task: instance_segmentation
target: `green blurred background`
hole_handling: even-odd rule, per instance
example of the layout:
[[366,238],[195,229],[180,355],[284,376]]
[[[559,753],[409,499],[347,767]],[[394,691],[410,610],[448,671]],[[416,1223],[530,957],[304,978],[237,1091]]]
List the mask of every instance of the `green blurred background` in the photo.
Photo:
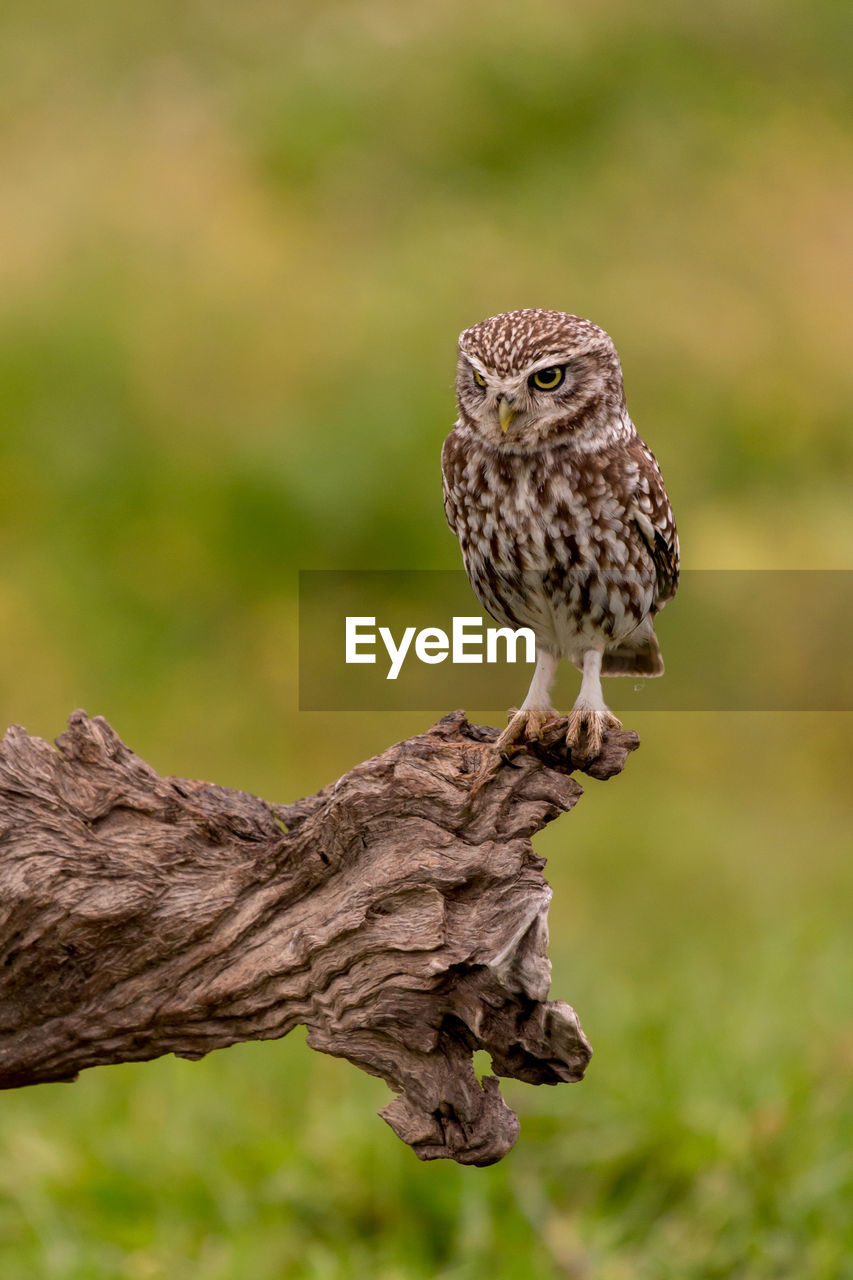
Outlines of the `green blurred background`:
[[[283,801],[314,790],[355,762],[429,723],[423,714],[299,714],[296,699],[296,575],[299,568],[457,568],[459,550],[444,524],[437,455],[452,419],[455,335],[483,315],[525,304],[577,311],[606,326],[620,347],[632,415],[663,463],[689,567],[851,568],[849,315],[842,305],[850,188],[849,15],[834,0],[679,3],[410,4],[196,0],[131,6],[6,2],[0,22],[0,397],[1,718],[52,739],[75,706],[103,715],[159,772],[209,778]],[[644,745],[621,779],[589,786],[579,808],[538,838],[553,886],[554,995],[575,1004],[597,1052],[585,1083],[553,1090],[506,1086],[523,1126],[515,1152],[489,1171],[421,1164],[374,1115],[388,1091],[343,1062],[312,1055],[301,1038],[236,1047],[193,1065],[172,1060],[90,1072],[77,1083],[5,1094],[0,1102],[0,1267],[5,1280],[111,1280],[550,1277],[834,1280],[851,1275],[853,1164],[849,715],[638,715]]]

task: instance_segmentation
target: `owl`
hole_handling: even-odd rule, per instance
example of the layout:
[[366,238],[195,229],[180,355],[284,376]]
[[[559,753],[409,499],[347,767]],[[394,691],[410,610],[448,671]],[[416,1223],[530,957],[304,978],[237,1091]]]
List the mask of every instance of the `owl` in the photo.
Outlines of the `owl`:
[[467,576],[484,609],[503,626],[531,628],[536,636],[537,660],[529,691],[496,744],[503,754],[538,736],[546,721],[559,715],[550,703],[550,691],[561,658],[571,661],[582,672],[581,688],[568,719],[567,744],[593,757],[600,755],[604,730],[621,725],[605,704],[600,676],[657,677],[665,669],[653,624],[656,613],[676,594],[680,555],[675,523],[656,458],[638,435],[626,408],[619,357],[609,334],[585,318],[550,310],[524,309],[493,316],[463,331],[459,340],[457,375],[458,420],[444,443],[441,460],[447,521],[459,540]]

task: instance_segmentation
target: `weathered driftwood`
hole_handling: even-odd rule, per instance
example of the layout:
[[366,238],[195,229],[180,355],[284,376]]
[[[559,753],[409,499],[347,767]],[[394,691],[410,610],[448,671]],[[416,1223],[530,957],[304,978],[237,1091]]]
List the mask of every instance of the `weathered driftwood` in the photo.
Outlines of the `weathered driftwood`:
[[[380,1114],[422,1159],[451,1157],[462,1163],[489,1164],[504,1155],[518,1137],[518,1119],[502,1100],[496,1077],[475,1078],[471,1052],[485,1048],[497,1074],[547,1084],[581,1079],[591,1052],[572,1008],[548,996],[547,917],[550,891],[529,837],[581,796],[555,727],[549,744],[521,753],[476,787],[471,784],[498,730],[469,725],[461,711],[356,767],[315,796],[284,806],[203,782],[160,777],[122,743],[106,721],[75,712],[56,746],[11,727],[0,748],[0,1088],[74,1079],[82,1068],[173,1054],[192,1060],[237,1041],[280,1037],[303,1023],[312,1048],[347,1058],[398,1092]],[[613,733],[589,773],[603,778],[621,770],[637,735]]]

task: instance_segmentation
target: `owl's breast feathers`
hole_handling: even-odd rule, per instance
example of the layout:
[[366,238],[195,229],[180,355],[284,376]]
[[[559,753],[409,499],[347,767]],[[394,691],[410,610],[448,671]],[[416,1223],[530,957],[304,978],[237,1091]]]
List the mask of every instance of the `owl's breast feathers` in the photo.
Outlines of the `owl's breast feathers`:
[[622,631],[629,621],[634,628],[674,596],[678,579],[678,543],[674,520],[658,465],[652,453],[634,432],[599,452],[579,453],[562,444],[527,453],[510,453],[491,447],[465,426],[456,426],[445,441],[442,456],[445,508],[449,525],[459,539],[466,571],[478,596],[489,612],[516,625],[533,625],[541,609],[526,598],[534,581],[552,609],[555,597],[574,599],[578,625],[598,612],[594,589],[570,587],[589,574],[622,580],[626,619],[606,622]]

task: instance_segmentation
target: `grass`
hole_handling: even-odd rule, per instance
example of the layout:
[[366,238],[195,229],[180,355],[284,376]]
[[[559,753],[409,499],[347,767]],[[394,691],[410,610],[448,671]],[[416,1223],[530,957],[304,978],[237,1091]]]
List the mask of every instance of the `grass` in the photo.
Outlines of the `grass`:
[[[302,568],[457,568],[438,493],[438,449],[452,416],[453,345],[461,326],[508,306],[547,304],[587,313],[610,329],[622,352],[631,411],[664,465],[690,568],[849,568],[851,547],[849,329],[838,285],[846,259],[847,59],[840,7],[830,3],[707,7],[536,4],[529,13],[499,5],[210,5],[117,11],[93,0],[70,11],[50,1],[6,6],[0,43],[0,115],[10,198],[0,207],[0,476],[0,705],[4,719],[53,738],[75,705],[102,714],[161,772],[208,778],[283,800],[312,791],[367,754],[425,726],[426,715],[299,713],[296,694],[296,572]],[[419,1164],[373,1113],[387,1100],[385,1086],[290,1039],[236,1047],[195,1065],[172,1060],[91,1072],[75,1084],[4,1094],[0,1108],[0,1264],[5,1280],[216,1280],[588,1277],[601,1280],[839,1280],[851,1271],[851,1015],[848,714],[657,714],[635,717],[644,745],[620,779],[598,786],[539,838],[555,893],[551,914],[554,995],[576,1005],[596,1053],[585,1083],[553,1090],[506,1085],[523,1125],[517,1149],[489,1171]]]

